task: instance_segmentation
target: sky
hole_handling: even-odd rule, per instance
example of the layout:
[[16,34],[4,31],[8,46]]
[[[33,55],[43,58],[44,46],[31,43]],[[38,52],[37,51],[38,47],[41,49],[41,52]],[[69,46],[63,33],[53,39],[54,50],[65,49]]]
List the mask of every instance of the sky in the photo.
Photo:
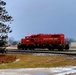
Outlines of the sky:
[[6,6],[5,7],[8,12],[13,18],[14,20],[11,25],[10,24],[12,30],[14,31],[8,35],[10,36],[8,37],[12,37],[16,40],[19,40],[24,37],[26,36],[24,35],[31,34],[43,33],[46,34],[57,34],[62,33],[64,34],[66,38],[72,38],[76,40],[76,0],[3,0],[6,2]]

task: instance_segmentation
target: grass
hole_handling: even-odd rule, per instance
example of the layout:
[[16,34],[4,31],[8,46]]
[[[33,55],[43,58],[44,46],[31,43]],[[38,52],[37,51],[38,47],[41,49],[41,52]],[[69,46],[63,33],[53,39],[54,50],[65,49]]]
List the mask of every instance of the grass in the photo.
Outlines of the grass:
[[8,63],[4,64],[0,64],[0,68],[2,69],[5,68],[41,68],[48,67],[46,68],[53,67],[66,66],[76,66],[76,58],[75,58],[68,56],[48,56],[50,55],[45,56],[41,56],[29,54],[21,55],[23,54],[11,54],[17,57],[16,58],[20,59],[20,61],[16,62]]

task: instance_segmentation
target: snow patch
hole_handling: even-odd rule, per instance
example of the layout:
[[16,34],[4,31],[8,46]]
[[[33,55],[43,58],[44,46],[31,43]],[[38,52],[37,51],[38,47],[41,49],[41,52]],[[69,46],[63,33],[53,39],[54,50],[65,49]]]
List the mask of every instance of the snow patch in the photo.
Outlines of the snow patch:
[[0,75],[68,75],[69,74],[74,75],[72,74],[76,73],[76,66],[65,66],[67,67],[63,67],[49,68],[25,68],[11,69],[0,69]]
[[13,62],[17,62],[21,60],[20,59],[17,59]]

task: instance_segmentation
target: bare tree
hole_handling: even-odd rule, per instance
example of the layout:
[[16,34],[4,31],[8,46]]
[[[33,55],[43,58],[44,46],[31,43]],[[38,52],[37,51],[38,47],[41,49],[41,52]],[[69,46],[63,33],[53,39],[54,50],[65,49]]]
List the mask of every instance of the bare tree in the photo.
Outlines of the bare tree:
[[13,41],[14,43],[14,39],[15,38],[11,37],[9,38],[8,39],[8,44],[11,45],[12,45]]
[[75,40],[71,38],[66,38],[65,41],[66,44],[70,44],[71,42],[75,42],[76,40]]
[[9,38],[8,39],[8,45],[16,45],[21,41],[16,40],[12,37],[11,37]]

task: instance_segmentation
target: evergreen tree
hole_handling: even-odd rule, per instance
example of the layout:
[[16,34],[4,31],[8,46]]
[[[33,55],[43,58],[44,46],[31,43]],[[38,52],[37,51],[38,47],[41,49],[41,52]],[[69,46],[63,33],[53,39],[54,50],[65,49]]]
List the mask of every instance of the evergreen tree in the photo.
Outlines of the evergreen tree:
[[0,1],[0,47],[5,46],[5,45],[7,42],[8,37],[8,33],[11,33],[12,31],[10,25],[5,24],[8,22],[11,22],[8,24],[11,24],[12,20],[13,22],[12,16],[9,15],[4,6],[6,5],[6,2],[5,2],[1,0]]

